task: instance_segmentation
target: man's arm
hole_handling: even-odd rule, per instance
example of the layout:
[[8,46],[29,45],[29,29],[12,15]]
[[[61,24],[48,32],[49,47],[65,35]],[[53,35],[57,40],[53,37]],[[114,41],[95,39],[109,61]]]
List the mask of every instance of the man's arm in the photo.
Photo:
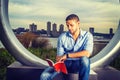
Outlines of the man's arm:
[[[90,57],[90,55],[89,51],[85,50],[83,50],[83,51],[71,53],[69,54],[68,55],[69,58],[79,58],[83,56]],[[67,54],[66,54],[62,56],[57,56],[56,59],[56,61],[63,61],[67,59]]]
[[90,55],[89,51],[85,50],[82,51],[73,53],[72,53],[68,55],[70,58],[78,58],[83,56],[90,57]]

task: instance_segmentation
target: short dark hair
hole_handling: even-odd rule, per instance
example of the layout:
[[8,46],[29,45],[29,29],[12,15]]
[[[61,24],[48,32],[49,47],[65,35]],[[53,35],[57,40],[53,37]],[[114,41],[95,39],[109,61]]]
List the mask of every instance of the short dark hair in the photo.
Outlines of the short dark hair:
[[66,17],[66,21],[74,19],[75,20],[79,21],[79,17],[75,14],[71,14]]

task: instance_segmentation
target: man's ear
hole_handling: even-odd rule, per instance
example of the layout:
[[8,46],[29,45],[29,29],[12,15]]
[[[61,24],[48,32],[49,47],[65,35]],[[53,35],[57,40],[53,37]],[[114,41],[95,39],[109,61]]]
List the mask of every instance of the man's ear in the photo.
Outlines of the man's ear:
[[78,21],[78,25],[80,25],[80,21]]

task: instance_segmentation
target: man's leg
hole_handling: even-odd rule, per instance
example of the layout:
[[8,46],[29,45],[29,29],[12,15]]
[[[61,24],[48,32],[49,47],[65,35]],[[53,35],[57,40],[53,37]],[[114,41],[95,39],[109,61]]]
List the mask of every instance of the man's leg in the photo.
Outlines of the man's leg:
[[51,77],[53,74],[55,72],[53,67],[48,67],[48,68],[44,70],[40,77],[40,80],[52,80]]
[[56,72],[53,67],[48,67],[48,68],[44,70],[40,77],[40,80],[64,80],[63,74],[60,72]]
[[79,80],[88,80],[89,78],[90,65],[90,61],[89,58],[85,57],[81,57],[81,58],[78,59],[80,60],[66,60],[65,62],[66,68],[67,66],[68,73],[79,73]]
[[79,71],[79,80],[89,80],[89,76],[90,68],[90,59],[87,57],[81,57],[79,60],[80,65],[78,66],[80,66]]

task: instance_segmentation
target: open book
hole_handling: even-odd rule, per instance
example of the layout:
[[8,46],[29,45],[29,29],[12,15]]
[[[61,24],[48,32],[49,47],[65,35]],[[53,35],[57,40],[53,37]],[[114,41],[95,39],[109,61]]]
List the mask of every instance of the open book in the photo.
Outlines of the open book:
[[63,61],[62,62],[58,62],[54,63],[52,60],[48,59],[45,60],[48,62],[49,66],[54,67],[54,69],[58,72],[62,72],[66,74],[68,73],[67,70],[67,69]]

